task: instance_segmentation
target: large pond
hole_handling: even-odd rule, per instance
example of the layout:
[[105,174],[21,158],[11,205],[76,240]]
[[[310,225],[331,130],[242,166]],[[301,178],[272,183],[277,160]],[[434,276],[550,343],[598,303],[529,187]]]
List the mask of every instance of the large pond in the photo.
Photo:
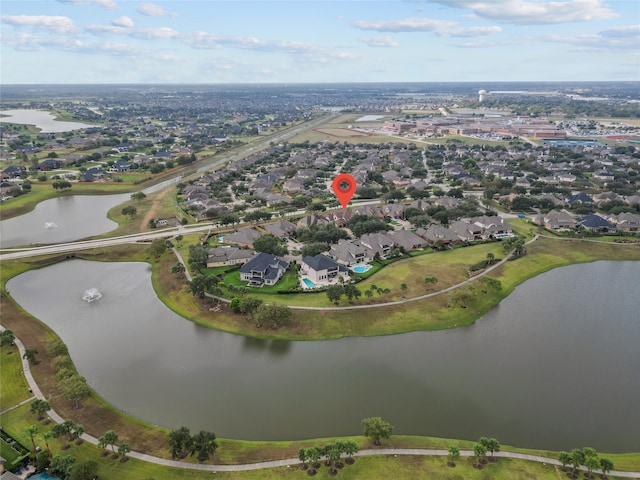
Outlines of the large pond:
[[0,111],[0,123],[10,123],[30,125],[34,125],[41,129],[41,133],[53,133],[64,132],[93,127],[96,125],[85,124],[77,122],[56,120],[56,117],[48,111],[36,110],[14,109],[16,110],[4,110]]
[[[104,234],[117,228],[118,224],[107,218],[108,211],[114,207],[130,199],[131,193],[110,195],[73,195],[54,198],[38,203],[32,212],[9,219],[0,221],[0,247],[5,248],[35,244],[48,244],[74,241],[93,236]],[[179,181],[181,176],[144,189],[142,193],[149,194],[167,187]]]
[[[253,340],[200,327],[174,314],[159,301],[151,286],[149,265],[141,263],[103,263],[70,260],[13,278],[6,288],[21,306],[55,330],[67,344],[79,371],[105,399],[127,412],[151,422],[173,428],[182,426],[215,431],[218,436],[248,439],[296,439],[361,433],[360,420],[368,416],[382,416],[393,424],[397,433],[477,440],[480,435],[494,436],[504,444],[547,449],[567,449],[589,445],[601,451],[639,451],[640,346],[640,262],[598,262],[555,269],[526,282],[472,326],[446,331],[414,333],[376,338],[352,338],[319,342],[274,342]],[[93,287],[103,296],[91,303],[82,298]]]

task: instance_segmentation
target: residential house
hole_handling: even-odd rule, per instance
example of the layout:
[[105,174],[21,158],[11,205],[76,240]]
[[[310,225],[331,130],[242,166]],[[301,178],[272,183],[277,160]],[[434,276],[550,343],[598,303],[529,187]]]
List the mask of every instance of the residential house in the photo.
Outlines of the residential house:
[[360,237],[360,244],[370,250],[371,255],[374,256],[377,254],[381,257],[387,256],[394,247],[394,240],[385,233],[374,233],[372,234],[365,234]]
[[235,233],[223,236],[226,243],[232,243],[238,245],[242,247],[253,248],[253,243],[256,239],[261,237],[263,235],[255,229],[248,227],[238,229]]
[[401,248],[407,251],[417,250],[425,248],[427,244],[426,240],[422,238],[413,232],[402,229],[397,231],[391,232],[387,234],[394,242],[396,246]]
[[457,235],[447,228],[443,226],[433,224],[425,229],[423,228],[418,228],[415,233],[426,240],[429,244],[433,245],[441,241],[443,245],[448,245],[460,242],[460,239]]
[[565,210],[557,211],[559,210],[552,210],[547,213],[539,216],[534,219],[534,223],[545,227],[552,230],[563,230],[575,228],[578,222]]
[[235,247],[216,247],[208,250],[207,265],[208,268],[243,264],[250,260],[253,257],[254,253],[248,250]]
[[355,265],[367,263],[371,259],[367,255],[366,249],[347,240],[339,239],[337,244],[332,245],[329,254],[335,261],[349,267]]
[[618,231],[631,232],[640,232],[640,214],[637,214],[628,212],[624,212],[617,215],[609,215],[608,220],[615,225]]
[[289,263],[271,254],[262,252],[255,255],[240,268],[240,277],[242,281],[247,281],[249,286],[254,286],[273,285],[278,282],[289,266]]
[[280,221],[264,225],[263,227],[267,232],[276,236],[280,238],[288,238],[296,232],[296,226],[290,222],[286,220],[280,220]]
[[313,214],[302,218],[295,224],[299,228],[308,228],[312,226],[323,226],[332,223],[324,217],[317,215]]
[[21,178],[27,176],[27,170],[24,166],[20,165],[11,165],[3,170],[3,174],[9,178]]
[[346,267],[338,263],[332,259],[322,254],[318,254],[314,256],[305,256],[302,260],[300,274],[307,276],[314,284],[327,284],[332,283],[338,280],[341,275],[344,278],[348,278],[348,271]]
[[598,215],[592,214],[582,217],[577,223],[588,230],[595,232],[610,232],[612,233],[616,231],[616,227],[610,222],[604,218]]

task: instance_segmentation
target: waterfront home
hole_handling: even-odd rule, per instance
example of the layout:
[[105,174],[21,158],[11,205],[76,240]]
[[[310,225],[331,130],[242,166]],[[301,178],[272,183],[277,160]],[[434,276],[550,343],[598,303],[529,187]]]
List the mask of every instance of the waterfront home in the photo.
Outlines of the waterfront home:
[[273,285],[278,282],[289,266],[289,263],[271,254],[262,252],[255,255],[240,268],[240,277],[242,281],[247,281],[249,286],[256,286],[260,287],[264,285]]
[[336,282],[340,277],[348,278],[348,271],[346,267],[337,263],[336,261],[322,254],[318,254],[314,256],[305,256],[301,263],[300,275],[307,276],[314,284],[321,285],[325,285]]
[[254,253],[248,250],[235,247],[228,247],[216,247],[208,250],[207,255],[207,268],[244,264],[253,257]]
[[347,240],[343,239],[339,239],[337,244],[332,245],[329,254],[335,261],[349,267],[355,265],[367,263],[370,259],[367,255],[366,249]]

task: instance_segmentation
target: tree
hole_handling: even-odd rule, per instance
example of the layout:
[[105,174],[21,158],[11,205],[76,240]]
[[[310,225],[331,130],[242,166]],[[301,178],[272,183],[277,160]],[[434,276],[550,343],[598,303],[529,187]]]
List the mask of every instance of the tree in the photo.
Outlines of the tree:
[[473,449],[474,455],[476,458],[476,463],[473,465],[477,468],[481,468],[481,460],[485,455],[486,457],[486,448],[479,442],[474,444]]
[[74,374],[60,381],[60,386],[65,396],[75,404],[75,408],[80,408],[80,401],[90,395],[91,391],[84,378],[78,375]]
[[459,458],[460,454],[459,448],[456,446],[450,446],[448,450],[448,459],[449,457],[448,465],[452,467],[456,467],[456,460]]
[[188,286],[192,293],[200,298],[204,298],[206,293],[217,294],[221,294],[220,290],[217,286],[220,280],[217,276],[196,275],[191,281],[187,282]]
[[103,435],[98,438],[98,446],[105,451],[104,454],[107,454],[106,449],[109,444],[109,443],[105,435]]
[[425,277],[424,280],[425,285],[434,285],[438,280],[436,276],[427,276],[429,277]]
[[254,320],[259,327],[265,324],[270,324],[271,328],[276,329],[281,326],[289,325],[292,314],[291,310],[286,306],[275,304],[265,304],[263,303],[257,307],[253,315]]
[[186,270],[186,269],[183,263],[179,262],[177,262],[171,269],[172,273],[178,276],[183,276]]
[[308,458],[307,451],[308,450],[304,448],[300,448],[298,454],[298,459],[300,460],[301,464],[300,469],[303,470],[307,470],[308,466],[306,462]]
[[46,412],[51,409],[50,403],[45,400],[40,399],[36,399],[31,403],[30,410],[31,412],[37,414],[37,420],[39,421],[43,419]]
[[34,349],[26,349],[23,358],[28,360],[30,364],[35,365],[39,363],[36,358],[37,353],[38,355],[38,350]]
[[487,253],[487,262],[490,266],[491,265],[495,264],[495,256],[492,252],[488,252],[490,253]]
[[196,452],[198,461],[202,462],[208,460],[215,452],[218,446],[214,432],[201,431],[193,437],[192,455]]
[[571,460],[570,462],[573,467],[572,474],[575,479],[575,475],[576,477],[578,467],[585,461],[585,457],[583,451],[580,449],[573,449],[571,452]]
[[64,480],[66,480],[69,478],[76,463],[76,459],[71,455],[57,455],[52,458],[50,463],[49,472],[51,476],[56,476],[60,477]]
[[189,245],[189,264],[196,268],[202,268],[206,267],[208,258],[208,254],[207,250],[204,246],[200,245]]
[[405,293],[408,288],[408,287],[406,283],[402,283],[400,286],[401,289],[403,293],[403,297]]
[[354,463],[353,455],[358,452],[358,446],[356,442],[351,440],[346,441],[342,442],[342,451],[349,456],[347,457],[346,463],[350,464]]
[[12,345],[15,339],[15,335],[14,334],[11,330],[7,329],[0,334],[0,346],[11,345]]
[[[51,433],[55,439],[56,438],[65,437],[65,443],[67,439],[67,437],[65,436],[69,435],[70,429],[69,431],[69,427],[67,424],[62,423],[62,424],[55,424],[51,430]],[[63,447],[63,449],[69,448],[68,444]]]
[[593,456],[588,455],[585,459],[584,464],[587,468],[588,474],[585,478],[592,478],[592,474],[593,470],[599,468],[600,466],[600,461],[597,455]]
[[494,454],[495,452],[499,452],[501,446],[497,439],[493,438],[489,438],[486,442],[485,447],[491,454],[492,459],[494,459]]
[[169,440],[170,452],[173,459],[180,457],[184,455],[186,451],[190,450],[193,442],[189,429],[186,427],[181,427],[181,428],[174,430],[169,433]]
[[326,291],[328,299],[337,305],[339,303],[340,299],[344,293],[344,286],[340,284],[335,284],[329,286]]
[[566,470],[566,466],[570,464],[572,459],[571,454],[565,451],[561,451],[558,456],[558,460],[560,461],[563,470]]
[[388,439],[391,437],[393,429],[392,425],[385,421],[380,417],[370,417],[362,420],[362,424],[364,428],[364,436],[371,438],[375,445],[380,445],[382,439]]
[[607,473],[614,469],[614,464],[612,461],[607,458],[601,458],[600,461],[600,467],[602,471],[603,477],[606,477]]
[[137,213],[137,208],[133,206],[127,206],[121,209],[121,211],[122,215],[131,217],[132,219]]
[[32,443],[34,454],[36,451],[35,436],[38,432],[38,430],[37,425],[31,425],[29,426],[24,429],[25,434],[29,436]]
[[118,436],[115,431],[111,430],[110,430],[106,432],[105,433],[103,437],[106,442],[106,445],[110,445],[114,454],[116,453],[115,446],[118,440]]
[[167,244],[164,238],[158,238],[153,240],[149,249],[149,254],[154,257],[157,258],[161,256],[166,252],[167,248]]
[[362,294],[362,293],[355,285],[351,284],[347,284],[343,286],[343,291],[349,302],[351,302],[353,298],[359,298]]
[[43,438],[45,442],[46,447],[48,456],[49,458],[51,455],[51,451],[49,443],[49,440],[55,438],[52,431],[51,430],[44,433]]
[[367,298],[367,299],[371,299],[373,295],[373,291],[369,289],[367,291],[366,289],[364,293]]
[[287,247],[281,244],[279,238],[272,234],[268,234],[260,237],[253,241],[253,247],[255,251],[260,252],[269,253],[277,256],[281,256],[286,255],[287,251]]
[[76,465],[72,469],[68,480],[93,480],[97,477],[98,471],[98,463],[94,461],[86,461]]
[[120,457],[122,462],[126,461],[127,454],[131,451],[131,448],[129,444],[125,442],[122,442],[118,447],[118,454]]
[[36,454],[35,463],[35,467],[37,471],[41,471],[45,470],[49,468],[50,462],[50,450],[47,449],[39,452]]
[[134,193],[131,195],[131,199],[139,201],[144,200],[142,199],[146,198],[146,194],[141,191],[139,192]]

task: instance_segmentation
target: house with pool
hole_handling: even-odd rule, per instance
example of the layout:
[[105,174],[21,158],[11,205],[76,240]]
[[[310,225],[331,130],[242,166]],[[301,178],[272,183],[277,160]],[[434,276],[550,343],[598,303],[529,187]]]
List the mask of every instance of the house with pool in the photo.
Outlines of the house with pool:
[[345,266],[350,267],[357,265],[364,264],[372,260],[372,257],[367,255],[367,250],[361,246],[347,240],[340,239],[337,244],[332,245],[329,254],[335,261]]
[[322,253],[314,256],[306,256],[302,259],[300,271],[301,281],[302,287],[307,289],[312,288],[330,285],[339,282],[341,278],[344,281],[349,280],[348,269]]

